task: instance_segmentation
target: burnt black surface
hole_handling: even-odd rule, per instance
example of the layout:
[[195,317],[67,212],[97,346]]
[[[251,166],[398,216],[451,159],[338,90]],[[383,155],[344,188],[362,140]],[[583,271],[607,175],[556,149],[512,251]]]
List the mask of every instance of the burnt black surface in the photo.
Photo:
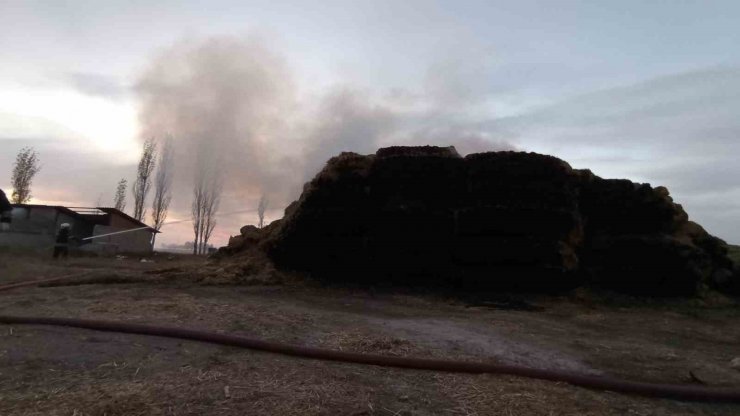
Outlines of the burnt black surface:
[[462,157],[453,149],[427,146],[382,148],[374,155],[342,154],[331,159],[324,168],[305,188],[299,200],[287,209],[285,218],[261,234],[258,243],[280,267],[306,272],[317,279],[347,283],[389,283],[409,286],[448,287],[470,291],[494,289],[532,291],[564,290],[586,283],[627,292],[671,295],[694,293],[700,283],[728,290],[737,287],[737,276],[727,279],[727,270],[732,270],[725,244],[691,221],[680,205],[674,204],[666,189],[624,180],[605,180],[587,171],[572,169],[566,162],[551,156],[520,152],[489,152]]

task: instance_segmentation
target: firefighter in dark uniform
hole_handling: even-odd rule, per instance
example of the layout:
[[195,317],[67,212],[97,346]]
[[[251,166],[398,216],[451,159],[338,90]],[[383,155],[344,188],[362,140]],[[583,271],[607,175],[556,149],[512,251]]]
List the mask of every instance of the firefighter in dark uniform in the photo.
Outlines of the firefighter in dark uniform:
[[53,255],[53,258],[67,258],[69,251],[69,245],[71,237],[70,234],[70,224],[66,223],[62,223],[56,237]]
[[12,205],[11,205],[4,192],[0,189],[0,231],[5,231],[9,229],[11,220]]

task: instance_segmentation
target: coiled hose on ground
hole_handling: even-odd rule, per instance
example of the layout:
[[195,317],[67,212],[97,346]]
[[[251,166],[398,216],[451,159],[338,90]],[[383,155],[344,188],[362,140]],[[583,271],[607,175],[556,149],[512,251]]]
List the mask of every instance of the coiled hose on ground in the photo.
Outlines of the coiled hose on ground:
[[[293,345],[206,331],[122,322],[50,317],[0,316],[0,324],[25,324],[62,326],[104,331],[176,338],[244,348],[299,357],[351,363],[422,370],[479,374],[485,373],[511,375],[566,383],[587,388],[654,397],[662,397],[688,401],[716,401],[740,403],[740,390],[736,389],[707,387],[692,385],[663,384],[631,381],[602,376],[592,376],[560,370],[548,370],[509,365],[487,363],[386,356],[337,351]],[[63,278],[56,278],[16,284],[0,286],[0,291],[61,280]]]

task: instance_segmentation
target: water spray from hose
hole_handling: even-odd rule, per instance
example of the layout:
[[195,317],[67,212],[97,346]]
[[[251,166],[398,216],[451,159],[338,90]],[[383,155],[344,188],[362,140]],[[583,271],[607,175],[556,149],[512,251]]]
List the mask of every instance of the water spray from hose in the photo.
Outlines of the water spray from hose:
[[[148,229],[152,228],[148,226],[143,226],[141,227],[119,231],[98,235],[82,238],[81,241],[86,241],[109,236],[127,233]],[[245,210],[233,211],[225,213],[219,214],[215,217],[220,217],[232,215],[245,213],[256,212],[253,208],[249,210]],[[168,221],[161,225],[165,226],[173,224],[189,222],[194,221],[191,219],[185,219],[181,220]]]

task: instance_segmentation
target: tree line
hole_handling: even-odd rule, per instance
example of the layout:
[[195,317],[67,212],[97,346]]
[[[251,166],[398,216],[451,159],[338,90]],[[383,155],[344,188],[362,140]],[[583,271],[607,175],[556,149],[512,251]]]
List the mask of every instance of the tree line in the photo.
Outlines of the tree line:
[[[146,201],[153,185],[154,193],[151,208],[151,227],[158,232],[166,222],[172,197],[172,188],[175,154],[172,137],[167,137],[158,143],[153,137],[144,141],[136,172],[136,176],[130,189],[133,200],[133,208],[132,217],[141,222],[145,222],[147,211]],[[192,245],[193,254],[205,254],[209,246],[209,241],[217,223],[216,218],[223,188],[221,172],[213,159],[208,157],[208,149],[204,147],[197,156],[192,195],[191,210],[194,238]],[[30,202],[32,180],[41,168],[39,156],[33,147],[24,147],[17,154],[11,178],[13,189],[10,201],[16,204],[24,204]],[[128,180],[121,177],[116,186],[113,201],[113,208],[124,212],[127,205],[127,197]],[[259,229],[264,227],[265,212],[269,203],[263,194],[259,201],[257,209]]]
[[[151,224],[153,229],[159,231],[165,223],[172,198],[172,185],[175,154],[172,137],[167,137],[159,144],[153,139],[147,139],[143,144],[135,179],[131,187],[131,194],[133,198],[133,218],[143,222],[147,212],[146,201],[153,184],[154,188],[151,215]],[[193,198],[191,205],[191,216],[195,238],[193,246],[193,254],[203,254],[207,252],[208,243],[216,224],[216,213],[219,207],[222,188],[219,180],[209,179],[219,175],[208,175],[208,169],[212,166],[204,166],[196,170],[194,179]],[[126,190],[128,183],[126,179],[122,178],[117,185],[114,201],[114,207],[122,211],[126,208]]]

